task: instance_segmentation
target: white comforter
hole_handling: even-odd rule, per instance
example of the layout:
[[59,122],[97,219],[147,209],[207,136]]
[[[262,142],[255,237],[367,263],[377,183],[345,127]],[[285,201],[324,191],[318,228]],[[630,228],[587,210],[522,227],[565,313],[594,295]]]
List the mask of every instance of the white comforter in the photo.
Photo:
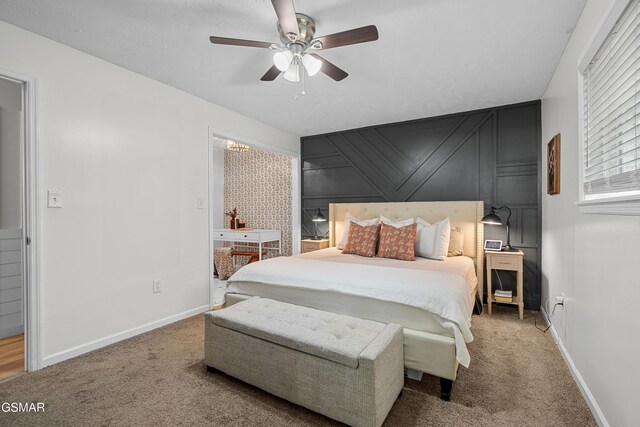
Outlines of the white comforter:
[[462,366],[469,367],[470,357],[465,343],[474,340],[470,330],[471,316],[469,312],[470,298],[466,281],[462,276],[448,272],[419,270],[372,265],[358,265],[327,261],[321,262],[300,257],[279,257],[247,265],[236,272],[227,282],[231,285],[235,282],[251,282],[271,284],[281,286],[333,292],[360,296],[407,305],[425,310],[440,317],[442,326],[451,330],[454,336],[456,347],[456,358]]

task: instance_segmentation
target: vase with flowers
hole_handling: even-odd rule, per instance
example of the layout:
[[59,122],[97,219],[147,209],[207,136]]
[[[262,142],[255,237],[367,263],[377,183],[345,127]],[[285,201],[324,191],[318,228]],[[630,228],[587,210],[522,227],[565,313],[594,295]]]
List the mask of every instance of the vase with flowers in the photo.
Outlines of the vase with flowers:
[[237,208],[233,207],[235,208],[231,211],[225,213],[226,216],[230,217],[230,229],[236,229],[236,222],[237,212]]

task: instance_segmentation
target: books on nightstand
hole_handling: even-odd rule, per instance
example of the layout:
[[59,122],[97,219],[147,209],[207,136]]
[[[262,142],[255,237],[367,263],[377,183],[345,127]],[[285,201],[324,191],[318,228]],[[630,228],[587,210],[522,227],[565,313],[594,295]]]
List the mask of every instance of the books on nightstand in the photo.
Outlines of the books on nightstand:
[[509,303],[513,302],[513,298],[512,291],[496,290],[494,296],[495,301],[498,302],[505,302]]

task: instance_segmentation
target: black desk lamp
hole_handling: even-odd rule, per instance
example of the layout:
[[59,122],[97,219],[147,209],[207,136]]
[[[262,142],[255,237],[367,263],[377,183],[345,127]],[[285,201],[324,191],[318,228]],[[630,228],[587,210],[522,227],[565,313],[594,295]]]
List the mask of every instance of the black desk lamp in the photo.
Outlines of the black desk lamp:
[[322,240],[322,237],[319,237],[318,232],[318,223],[321,222],[326,222],[326,217],[321,213],[321,209],[319,207],[316,211],[316,213],[312,219],[314,223],[315,227],[315,236],[311,239],[314,240]]
[[507,230],[507,244],[503,247],[502,251],[517,251],[517,249],[513,248],[510,243],[510,222],[511,210],[506,206],[497,207],[490,207],[490,213],[486,215],[482,218],[481,222],[485,224],[496,225],[502,225],[502,221],[500,217],[495,213],[496,211],[507,210],[508,212],[508,217],[506,222]]

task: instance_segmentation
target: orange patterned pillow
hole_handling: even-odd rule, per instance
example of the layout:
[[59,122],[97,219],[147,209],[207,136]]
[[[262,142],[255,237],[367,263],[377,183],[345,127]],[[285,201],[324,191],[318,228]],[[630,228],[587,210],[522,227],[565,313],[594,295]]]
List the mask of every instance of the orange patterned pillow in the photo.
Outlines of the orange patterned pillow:
[[390,258],[411,261],[415,260],[415,255],[414,250],[417,224],[412,224],[402,227],[396,227],[383,223],[380,232],[380,242],[377,257]]
[[348,238],[343,250],[343,254],[353,254],[368,257],[374,257],[376,254],[376,246],[378,241],[379,231],[379,226],[378,224],[366,226],[362,226],[354,222],[352,222],[349,227]]

